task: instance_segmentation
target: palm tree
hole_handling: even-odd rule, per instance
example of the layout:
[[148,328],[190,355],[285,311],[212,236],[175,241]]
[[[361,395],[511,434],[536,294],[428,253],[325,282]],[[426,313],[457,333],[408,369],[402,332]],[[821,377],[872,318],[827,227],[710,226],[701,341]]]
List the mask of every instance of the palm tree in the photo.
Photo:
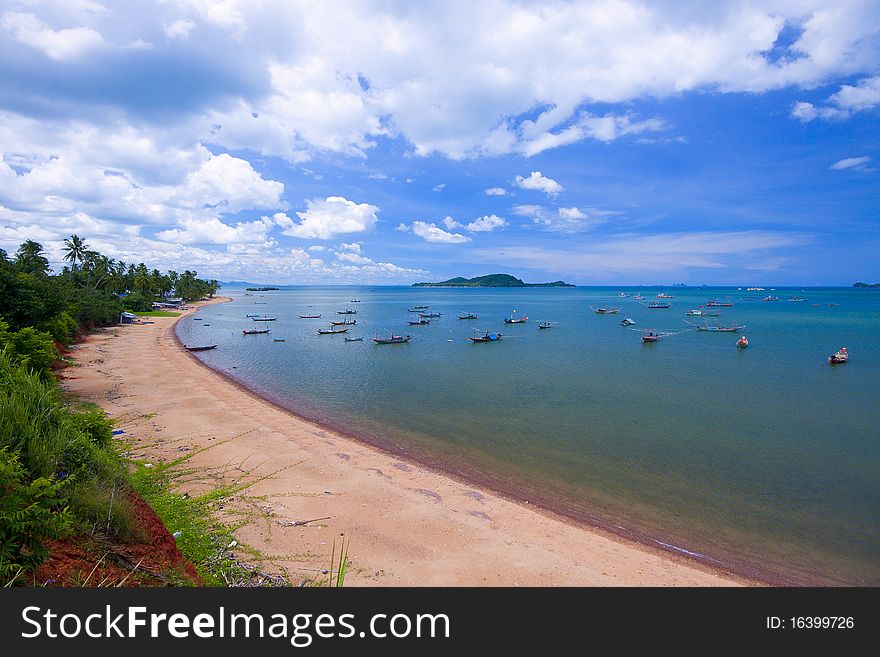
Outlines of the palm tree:
[[16,264],[22,272],[34,274],[47,274],[49,269],[48,259],[43,255],[43,248],[41,244],[32,240],[27,240],[21,244],[16,254]]
[[69,238],[64,240],[64,246],[62,250],[65,254],[62,258],[71,262],[71,266],[74,271],[77,269],[77,262],[84,263],[88,252],[88,248],[86,242],[73,233]]

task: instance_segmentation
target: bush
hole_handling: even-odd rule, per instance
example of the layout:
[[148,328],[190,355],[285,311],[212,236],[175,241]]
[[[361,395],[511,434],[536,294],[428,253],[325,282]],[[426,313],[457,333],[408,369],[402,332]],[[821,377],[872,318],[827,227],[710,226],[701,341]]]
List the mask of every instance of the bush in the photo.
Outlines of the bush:
[[68,509],[63,506],[60,494],[66,482],[55,482],[43,477],[32,479],[21,466],[17,455],[5,448],[0,448],[0,587],[10,584],[22,573],[37,567],[45,560],[47,553],[44,541],[62,536],[70,528],[70,517]]
[[74,426],[80,431],[89,437],[91,441],[100,447],[105,448],[111,447],[112,440],[113,422],[99,407],[92,405],[83,405],[77,410],[71,413],[71,419]]
[[125,297],[121,300],[122,308],[125,310],[132,312],[146,312],[152,310],[152,297],[147,296],[139,293],[134,293]]
[[55,349],[52,335],[48,333],[29,327],[23,328],[16,332],[3,331],[0,325],[0,349],[6,348],[14,361],[31,370],[43,378],[50,377],[50,369],[58,355]]
[[78,323],[66,312],[62,312],[45,322],[38,328],[51,334],[55,341],[64,345],[67,345],[71,343],[78,329]]

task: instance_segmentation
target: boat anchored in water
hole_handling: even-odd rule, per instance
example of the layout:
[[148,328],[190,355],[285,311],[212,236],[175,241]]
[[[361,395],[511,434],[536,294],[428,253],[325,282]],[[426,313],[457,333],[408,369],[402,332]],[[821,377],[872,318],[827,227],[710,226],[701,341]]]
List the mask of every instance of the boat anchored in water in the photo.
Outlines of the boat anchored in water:
[[260,316],[254,316],[251,320],[256,322],[259,321],[265,322],[272,321],[276,321],[278,317]]
[[519,317],[516,316],[517,311],[514,309],[511,316],[503,320],[507,324],[513,324],[524,323],[528,320],[528,316],[526,315]]
[[328,334],[345,333],[350,329],[346,326],[347,327],[332,327],[328,329],[318,329],[317,333],[320,335]]
[[666,309],[671,308],[671,303],[654,302],[647,304],[647,307],[651,309]]
[[245,329],[241,332],[246,335],[261,334],[266,334],[271,331],[268,329]]
[[748,347],[749,346],[749,342],[746,336],[743,335],[737,340],[736,345],[739,349],[743,349]]
[[732,302],[713,300],[711,300],[704,304],[708,307],[732,307],[733,303]]
[[219,345],[215,344],[210,345],[196,346],[183,345],[189,351],[203,351],[215,349]]
[[430,320],[422,316],[412,318],[407,321],[408,325],[414,326],[419,325],[426,325],[430,324]]
[[629,318],[624,318],[624,319],[620,321],[620,325],[626,327],[631,326],[636,324],[636,323],[633,319]]
[[373,337],[372,341],[377,344],[397,344],[406,343],[411,340],[411,335],[396,335],[392,333],[389,337],[385,338],[379,337]]
[[361,341],[365,340],[363,336],[351,337],[352,336],[347,336],[344,338],[345,342],[352,342]]
[[599,314],[617,314],[620,312],[620,308],[608,307],[594,307],[590,306],[594,313]]
[[469,337],[468,339],[475,343],[482,342],[489,342],[501,340],[502,336],[500,333],[491,333],[487,331],[480,332],[474,328],[474,335]]
[[656,342],[660,339],[661,335],[653,329],[644,330],[641,338],[642,343],[652,343]]
[[478,315],[475,313],[469,312],[465,312],[467,313],[461,313],[456,317],[460,320],[477,319]]
[[746,327],[746,325],[728,324],[730,325],[721,325],[717,324],[713,325],[709,325],[708,320],[704,325],[692,324],[692,325],[697,331],[720,332],[736,332]]
[[306,315],[299,315],[299,318],[308,319],[312,319],[321,318],[321,314],[308,314]]
[[829,356],[828,360],[829,364],[839,364],[847,362],[848,358],[848,353],[846,347],[842,347],[839,351]]

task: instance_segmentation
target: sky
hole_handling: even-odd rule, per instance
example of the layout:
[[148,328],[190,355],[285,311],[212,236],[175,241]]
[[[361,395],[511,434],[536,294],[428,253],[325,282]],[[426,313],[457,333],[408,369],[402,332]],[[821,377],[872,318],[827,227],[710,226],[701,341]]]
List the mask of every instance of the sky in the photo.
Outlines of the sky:
[[581,285],[700,284],[837,285],[880,282],[880,0],[797,0],[729,2],[604,0],[593,2],[294,0],[0,0],[0,247],[12,254],[26,238],[42,243],[56,272],[61,268],[63,239],[74,233],[108,257],[228,281],[287,284],[401,284],[507,272],[530,282],[561,280]]

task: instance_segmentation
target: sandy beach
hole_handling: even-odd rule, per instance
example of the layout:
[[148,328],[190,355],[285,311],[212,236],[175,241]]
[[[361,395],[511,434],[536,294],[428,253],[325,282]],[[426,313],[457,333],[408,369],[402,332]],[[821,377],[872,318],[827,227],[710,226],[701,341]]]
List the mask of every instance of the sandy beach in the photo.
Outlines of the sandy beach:
[[235,533],[241,543],[261,553],[265,571],[286,573],[294,584],[329,567],[331,548],[344,535],[350,540],[348,586],[730,586],[750,583],[729,573],[585,527],[391,455],[303,419],[247,391],[203,365],[179,344],[173,332],[177,318],[149,317],[144,323],[102,329],[77,346],[72,354],[78,365],[64,371],[63,388],[105,408],[134,445],[132,456],[145,462],[162,462],[192,453],[184,490],[201,491],[223,484],[252,483],[247,489],[223,501],[228,520],[242,525]]

